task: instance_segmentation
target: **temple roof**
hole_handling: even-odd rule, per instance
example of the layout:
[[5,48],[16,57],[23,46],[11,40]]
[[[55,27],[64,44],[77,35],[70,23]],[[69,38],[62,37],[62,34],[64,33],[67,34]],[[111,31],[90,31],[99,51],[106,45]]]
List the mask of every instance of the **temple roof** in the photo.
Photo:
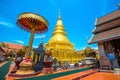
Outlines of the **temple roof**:
[[92,36],[88,43],[91,43],[89,44],[93,43],[106,41],[115,39],[120,38],[120,25],[119,27],[112,29],[102,32],[95,34]]
[[120,38],[120,10],[117,10],[104,16],[100,18],[98,18],[95,26],[96,26],[93,32],[93,36],[91,38],[88,43],[91,43],[89,44],[93,43],[106,41],[115,39]]
[[120,26],[120,18],[117,19],[112,21],[98,26],[98,27],[95,28],[93,33],[95,34],[98,33],[111,29],[115,28]]
[[100,25],[104,23],[106,23],[110,21],[120,17],[120,9],[116,10],[115,11],[108,14],[97,19],[97,21],[96,26]]
[[16,44],[12,43],[6,42],[4,43],[8,45],[8,49],[20,49],[24,46],[21,44]]
[[56,24],[56,26],[53,33],[51,38],[48,42],[47,44],[54,44],[58,43],[59,44],[63,44],[72,45],[73,47],[73,45],[69,40],[67,37],[64,27],[60,13],[59,11],[59,13],[58,20]]

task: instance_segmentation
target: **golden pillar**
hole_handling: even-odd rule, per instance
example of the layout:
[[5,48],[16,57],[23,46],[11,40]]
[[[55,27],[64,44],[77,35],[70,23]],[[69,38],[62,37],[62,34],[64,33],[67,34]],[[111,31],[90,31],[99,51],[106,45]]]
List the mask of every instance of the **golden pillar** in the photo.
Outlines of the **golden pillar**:
[[28,51],[26,55],[26,57],[29,57],[32,49],[32,45],[34,37],[35,29],[36,28],[32,28],[30,38],[29,42]]

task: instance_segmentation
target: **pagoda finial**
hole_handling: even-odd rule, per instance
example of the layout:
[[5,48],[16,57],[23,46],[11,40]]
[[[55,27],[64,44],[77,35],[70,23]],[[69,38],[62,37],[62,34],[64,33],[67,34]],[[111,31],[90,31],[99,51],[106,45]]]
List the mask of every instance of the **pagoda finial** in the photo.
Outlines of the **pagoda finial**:
[[120,10],[120,3],[117,3],[117,4]]
[[59,9],[59,17],[57,18],[61,18],[61,14],[60,10],[62,9]]

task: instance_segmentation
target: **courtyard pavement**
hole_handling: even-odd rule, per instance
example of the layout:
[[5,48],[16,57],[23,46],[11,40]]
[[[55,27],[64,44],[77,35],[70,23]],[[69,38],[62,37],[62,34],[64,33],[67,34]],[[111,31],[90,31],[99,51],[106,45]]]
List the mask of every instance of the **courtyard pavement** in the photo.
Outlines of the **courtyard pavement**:
[[[65,70],[60,70],[51,74],[43,74],[41,73],[33,77],[20,79],[18,80],[120,80],[120,75],[112,73],[106,72],[97,72],[97,70],[95,69],[93,69],[86,67],[82,68],[77,68]],[[6,76],[6,80],[13,80],[16,78]],[[8,73],[12,71],[10,70],[13,70],[13,67],[15,66],[11,65],[9,71],[8,69]]]

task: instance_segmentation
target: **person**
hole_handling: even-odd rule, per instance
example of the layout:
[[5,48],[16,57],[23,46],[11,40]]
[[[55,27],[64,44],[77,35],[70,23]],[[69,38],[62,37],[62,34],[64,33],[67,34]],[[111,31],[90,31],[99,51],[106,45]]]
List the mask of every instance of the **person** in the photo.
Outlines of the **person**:
[[94,68],[100,68],[100,63],[98,59],[95,60]]
[[108,58],[110,61],[112,68],[118,67],[118,65],[117,61],[115,57],[115,54],[113,53],[109,53],[108,56]]

